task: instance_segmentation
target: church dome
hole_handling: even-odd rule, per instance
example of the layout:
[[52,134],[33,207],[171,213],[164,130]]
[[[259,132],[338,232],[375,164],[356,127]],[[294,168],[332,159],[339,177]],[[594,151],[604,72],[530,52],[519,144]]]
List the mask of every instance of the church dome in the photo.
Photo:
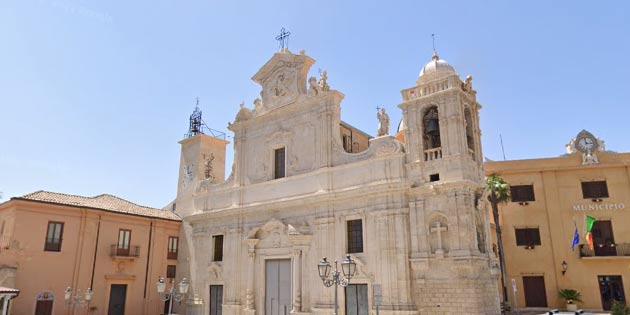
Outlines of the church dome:
[[431,61],[424,65],[419,74],[419,78],[420,77],[424,76],[422,75],[431,74],[443,73],[448,74],[456,74],[454,69],[447,61],[439,59],[438,53],[434,51]]

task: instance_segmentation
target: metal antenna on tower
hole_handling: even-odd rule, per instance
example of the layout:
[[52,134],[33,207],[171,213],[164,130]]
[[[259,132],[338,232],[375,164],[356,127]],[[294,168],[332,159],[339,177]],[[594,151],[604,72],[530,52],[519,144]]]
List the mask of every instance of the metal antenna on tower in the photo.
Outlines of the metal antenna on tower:
[[189,131],[185,134],[185,138],[189,138],[200,134],[204,134],[207,132],[215,138],[219,138],[225,140],[225,133],[211,128],[206,125],[202,118],[202,112],[199,107],[199,97],[196,97],[196,103],[195,108],[193,112],[189,118]]

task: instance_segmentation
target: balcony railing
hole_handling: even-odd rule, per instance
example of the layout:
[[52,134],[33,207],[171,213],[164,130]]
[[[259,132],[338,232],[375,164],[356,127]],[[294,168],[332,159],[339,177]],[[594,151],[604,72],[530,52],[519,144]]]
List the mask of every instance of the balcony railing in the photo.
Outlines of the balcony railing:
[[442,157],[442,152],[441,147],[437,147],[439,148],[435,148],[424,150],[424,155],[425,161],[429,161],[439,159],[443,158]]
[[591,250],[587,244],[582,244],[579,246],[580,250],[580,257],[609,257],[613,256],[622,257],[630,257],[630,243],[618,243],[614,244],[595,244],[593,249]]
[[111,248],[110,255],[112,257],[121,257],[136,258],[140,256],[140,246],[129,246],[125,248],[126,247],[119,246],[116,244],[112,245],[111,244]]
[[178,255],[178,252],[173,252],[169,251],[167,254],[167,259],[174,260],[176,260]]

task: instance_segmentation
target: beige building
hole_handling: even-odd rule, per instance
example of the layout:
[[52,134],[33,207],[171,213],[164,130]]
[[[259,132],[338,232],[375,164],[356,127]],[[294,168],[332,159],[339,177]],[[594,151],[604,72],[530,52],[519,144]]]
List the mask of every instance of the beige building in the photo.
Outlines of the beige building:
[[261,85],[261,99],[256,99],[251,109],[242,104],[229,128],[234,134],[234,160],[229,176],[224,177],[226,141],[197,133],[200,120],[193,114],[188,138],[181,141],[180,173],[176,203],[178,213],[183,217],[182,244],[178,272],[191,279],[190,299],[180,314],[247,315],[329,314],[333,312],[334,288],[325,287],[318,274],[317,265],[323,257],[341,262],[348,253],[357,263],[357,273],[339,293],[339,314],[364,315],[373,313],[380,299],[379,312],[386,315],[445,314],[498,314],[497,267],[488,237],[489,226],[484,207],[478,204],[484,185],[477,101],[471,78],[462,81],[452,66],[435,55],[423,66],[412,87],[402,90],[402,102],[398,105],[403,118],[396,137],[389,135],[389,119],[385,111],[375,113],[374,126],[379,123],[378,136],[374,138],[342,122],[340,106],[344,95],[330,86],[325,70],[319,78],[307,76],[315,61],[303,52],[294,54],[284,49],[274,55],[251,79]]
[[[609,310],[613,300],[627,301],[630,290],[630,153],[617,153],[604,150],[604,142],[584,130],[567,145],[567,155],[550,158],[486,162],[486,174],[497,173],[511,185],[512,201],[499,207],[502,227],[510,303],[514,304],[512,281],[516,283],[516,305],[520,307],[536,307],[565,308],[565,302],[557,295],[560,289],[575,289],[581,291],[583,302],[578,306],[586,309]],[[593,216],[596,220],[593,228],[594,251],[585,244],[585,215]],[[579,233],[579,244],[571,249],[576,225]]]
[[77,314],[163,314],[164,306],[157,293],[156,284],[160,276],[175,278],[178,250],[178,238],[181,221],[173,212],[140,206],[111,195],[86,197],[41,191],[0,203],[0,286],[16,288],[20,290],[19,296],[11,301],[11,314],[20,315],[73,314],[73,307],[64,302],[64,292],[67,287],[81,291],[81,297],[87,288],[93,289],[93,296],[89,305],[78,307]]

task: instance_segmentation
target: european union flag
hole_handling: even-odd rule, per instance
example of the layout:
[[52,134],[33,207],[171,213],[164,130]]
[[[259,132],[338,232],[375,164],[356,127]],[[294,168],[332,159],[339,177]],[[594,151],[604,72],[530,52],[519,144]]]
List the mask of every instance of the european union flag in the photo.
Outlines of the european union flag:
[[574,222],[575,229],[574,232],[573,241],[572,239],[571,249],[573,250],[575,246],[579,244],[579,239],[580,241],[579,234],[577,227],[577,224],[576,226]]

